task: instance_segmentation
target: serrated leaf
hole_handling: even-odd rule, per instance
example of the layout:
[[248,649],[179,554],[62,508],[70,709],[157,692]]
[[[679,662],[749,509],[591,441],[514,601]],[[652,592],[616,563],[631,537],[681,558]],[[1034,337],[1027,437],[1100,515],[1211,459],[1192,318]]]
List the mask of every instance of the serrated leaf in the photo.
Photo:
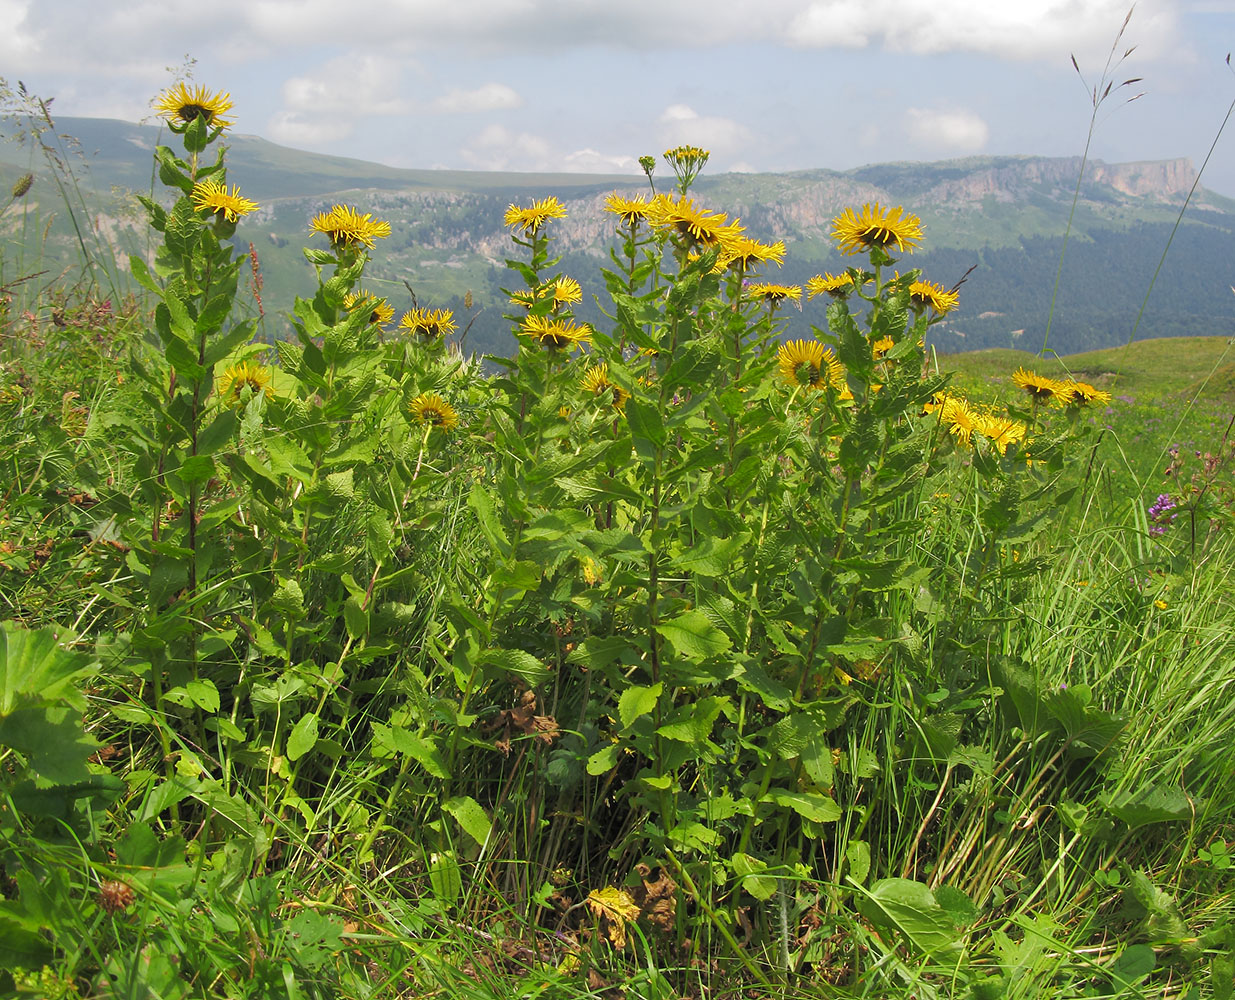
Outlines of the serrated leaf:
[[620,722],[623,729],[629,728],[636,719],[653,711],[663,690],[663,684],[659,683],[649,686],[632,686],[626,689],[619,698],[618,709]]
[[640,908],[631,896],[623,890],[613,887],[607,887],[599,890],[592,890],[586,898],[586,904],[600,922],[602,931],[615,948],[620,949],[624,948],[626,943],[626,924],[634,922],[639,916]]
[[482,665],[499,669],[519,676],[529,687],[534,687],[546,679],[551,673],[550,669],[541,661],[526,651],[514,649],[488,649],[481,652],[478,660]]
[[658,633],[667,639],[679,655],[688,659],[699,659],[724,653],[732,644],[729,636],[716,627],[704,613],[695,608],[655,627]]

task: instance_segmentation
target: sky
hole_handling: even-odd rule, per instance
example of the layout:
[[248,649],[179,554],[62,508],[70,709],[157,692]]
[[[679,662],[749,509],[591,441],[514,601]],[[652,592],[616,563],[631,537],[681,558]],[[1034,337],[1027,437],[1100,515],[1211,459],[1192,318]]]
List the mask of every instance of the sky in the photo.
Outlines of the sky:
[[[0,78],[53,101],[54,114],[148,120],[154,97],[188,72],[191,83],[231,94],[236,131],[302,149],[415,168],[638,173],[637,157],[686,142],[712,150],[708,172],[842,169],[888,161],[930,161],[981,154],[1081,155],[1093,125],[1090,155],[1111,162],[1188,157],[1200,168],[1235,97],[1235,74],[1225,60],[1235,46],[1235,0],[1139,0],[1131,11],[1127,0],[413,0],[123,0],[0,0]],[[1201,183],[1212,190],[1235,197],[1235,134],[1221,135]],[[1094,101],[1110,82],[1113,89],[1095,112]]]

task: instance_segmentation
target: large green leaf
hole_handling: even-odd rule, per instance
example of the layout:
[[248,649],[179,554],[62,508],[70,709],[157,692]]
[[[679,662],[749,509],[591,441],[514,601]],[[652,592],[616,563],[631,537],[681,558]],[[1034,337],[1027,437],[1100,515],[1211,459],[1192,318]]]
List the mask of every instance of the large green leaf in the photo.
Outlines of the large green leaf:
[[693,609],[657,626],[657,631],[669,641],[679,655],[688,659],[697,659],[719,655],[730,648],[731,640],[701,611]]
[[951,950],[957,945],[959,933],[949,912],[942,907],[926,885],[912,880],[897,878],[887,878],[875,882],[868,891],[859,887],[859,909],[865,917],[877,926],[898,928],[918,950],[929,955]]

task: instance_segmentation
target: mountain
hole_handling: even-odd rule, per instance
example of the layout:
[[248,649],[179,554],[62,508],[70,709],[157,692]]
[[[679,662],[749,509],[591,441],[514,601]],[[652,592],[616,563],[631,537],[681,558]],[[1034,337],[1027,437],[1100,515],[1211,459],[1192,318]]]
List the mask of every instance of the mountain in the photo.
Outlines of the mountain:
[[[1227,333],[1235,321],[1229,264],[1235,244],[1235,202],[1196,186],[1196,169],[1185,159],[1114,165],[1071,158],[969,157],[936,163],[888,163],[847,170],[702,176],[693,191],[700,204],[740,217],[752,237],[787,242],[787,261],[774,279],[797,284],[824,270],[837,271],[851,262],[837,254],[829,235],[831,219],[844,208],[872,201],[904,207],[923,218],[924,249],[900,262],[949,287],[965,276],[959,310],[932,330],[934,345],[948,352],[988,347],[1048,348],[1063,354],[1127,342],[1140,315],[1137,338]],[[508,204],[555,194],[569,213],[556,230],[563,271],[578,278],[588,292],[603,293],[599,275],[613,241],[613,218],[602,211],[606,194],[647,190],[642,176],[496,173],[407,169],[292,150],[249,135],[228,137],[229,180],[262,205],[237,231],[238,246],[255,248],[265,280],[265,302],[270,314],[287,309],[293,294],[310,294],[316,277],[301,255],[311,215],[340,201],[392,222],[392,236],[380,245],[365,283],[399,310],[410,306],[409,284],[420,302],[461,311],[467,291],[479,312],[467,342],[471,349],[505,352],[511,344],[502,286],[518,287],[518,277],[502,263],[514,250],[501,219]],[[83,242],[105,266],[114,250],[144,252],[149,245],[143,214],[128,192],[151,192],[153,146],[170,138],[157,126],[64,117],[43,140],[72,171],[81,194],[76,214],[94,221],[79,238],[66,211],[76,190],[61,176],[68,200],[56,188],[45,158],[30,140],[0,143],[0,163],[7,184],[25,169],[38,174],[32,193],[1,217],[3,280],[45,258],[71,260]],[[824,323],[818,301],[786,316],[788,336],[808,335],[810,323]],[[589,294],[580,316],[601,325],[606,322]],[[41,221],[54,211],[45,241],[38,243]],[[1189,191],[1192,200],[1176,230]]]

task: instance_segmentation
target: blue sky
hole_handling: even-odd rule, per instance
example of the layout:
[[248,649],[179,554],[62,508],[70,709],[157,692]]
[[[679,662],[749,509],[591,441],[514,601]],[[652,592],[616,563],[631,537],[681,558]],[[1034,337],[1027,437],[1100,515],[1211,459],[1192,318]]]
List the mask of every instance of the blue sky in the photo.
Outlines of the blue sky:
[[[1093,108],[1086,87],[1098,83],[1130,5],[1122,0],[608,0],[218,0],[208,5],[170,0],[0,0],[0,76],[49,98],[58,113],[140,120],[190,56],[193,82],[232,94],[237,130],[291,146],[410,167],[636,172],[635,158],[686,141],[713,150],[709,172],[850,167],[893,160],[935,160],[975,154],[1077,155],[1083,150]],[[1235,93],[1235,76],[1223,60],[1235,45],[1235,0],[1139,0],[1118,46],[1114,93],[1100,111],[1090,154],[1109,162],[1188,157],[1199,167]],[[1235,197],[1235,136],[1221,138],[1202,183]],[[1131,76],[1143,81],[1118,89]]]

